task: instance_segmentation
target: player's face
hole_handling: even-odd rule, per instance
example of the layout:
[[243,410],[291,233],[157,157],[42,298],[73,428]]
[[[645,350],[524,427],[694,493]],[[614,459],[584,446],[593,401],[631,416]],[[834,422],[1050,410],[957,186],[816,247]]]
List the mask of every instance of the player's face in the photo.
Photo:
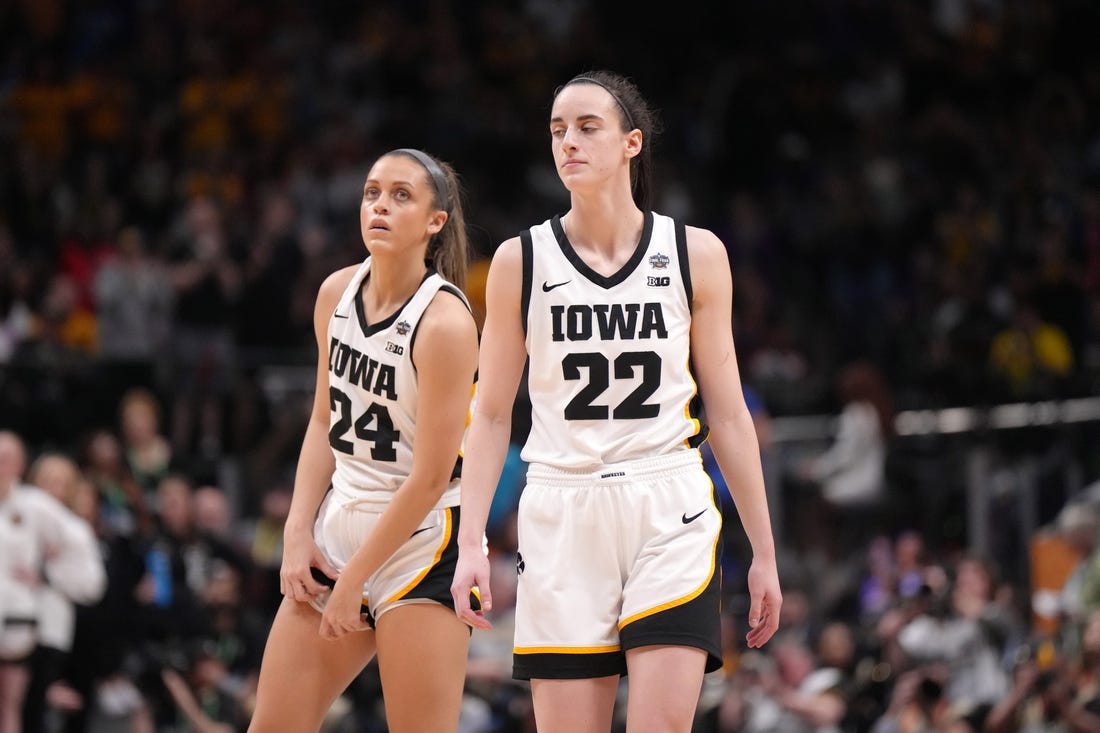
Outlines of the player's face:
[[368,249],[374,254],[376,247],[390,247],[405,248],[427,244],[428,239],[440,230],[447,217],[446,212],[436,209],[434,203],[434,191],[427,172],[420,163],[404,155],[386,155],[374,164],[364,185],[360,209],[361,234]]
[[586,83],[575,83],[564,88],[555,99],[551,113],[550,130],[554,158],[558,173],[567,189],[573,192],[604,182],[616,175],[626,175],[629,182],[629,160],[637,151],[636,147],[640,144],[640,132],[623,133],[621,112],[617,103],[610,93],[598,85]]

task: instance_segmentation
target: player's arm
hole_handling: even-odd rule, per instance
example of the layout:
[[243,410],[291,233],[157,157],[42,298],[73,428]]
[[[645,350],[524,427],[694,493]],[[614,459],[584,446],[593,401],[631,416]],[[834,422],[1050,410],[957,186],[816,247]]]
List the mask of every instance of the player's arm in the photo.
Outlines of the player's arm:
[[335,468],[335,459],[328,441],[330,418],[328,325],[341,296],[358,268],[353,266],[338,271],[327,277],[319,289],[314,312],[314,325],[318,350],[317,374],[314,401],[298,460],[291,506],[284,528],[284,547],[280,579],[281,593],[294,600],[305,601],[327,589],[312,577],[310,567],[317,567],[334,580],[337,573],[322,556],[313,539],[313,527],[317,511],[330,485]]
[[753,596],[749,619],[751,630],[748,637],[750,646],[758,646],[767,641],[777,628],[781,597],[776,568],[776,556],[756,434],[751,416],[744,400],[734,346],[732,327],[732,279],[724,246],[711,231],[689,227],[687,238],[693,297],[691,336],[692,362],[702,397],[713,450],[753,549],[753,564],[749,576],[750,592]]
[[503,243],[493,257],[486,283],[486,314],[480,349],[477,399],[466,441],[462,478],[461,500],[462,520],[458,539],[460,556],[452,591],[459,617],[476,628],[489,628],[488,622],[470,608],[469,595],[473,587],[480,589],[482,608],[491,609],[492,600],[489,585],[489,564],[483,550],[483,539],[491,503],[506,457],[511,435],[512,409],[527,355],[521,314],[522,256],[519,237]]

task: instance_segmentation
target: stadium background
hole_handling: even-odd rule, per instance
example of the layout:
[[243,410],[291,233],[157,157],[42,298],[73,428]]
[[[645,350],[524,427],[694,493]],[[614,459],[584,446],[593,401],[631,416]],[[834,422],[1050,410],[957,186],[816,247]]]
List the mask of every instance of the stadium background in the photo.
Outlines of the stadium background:
[[[98,529],[107,547],[165,548],[176,561],[175,600],[163,605],[119,590],[131,635],[115,673],[132,681],[163,730],[177,730],[183,717],[154,672],[167,663],[194,674],[208,660],[223,667],[188,679],[213,718],[243,705],[277,591],[278,532],[312,388],[311,302],[322,276],[363,256],[356,207],[368,164],[385,149],[415,145],[453,163],[463,178],[475,255],[472,297],[495,244],[569,205],[551,164],[545,125],[554,86],[580,71],[604,66],[631,76],[661,113],[666,129],[657,146],[658,210],[715,231],[728,246],[735,282],[735,332],[744,382],[760,417],[769,490],[781,539],[788,635],[761,656],[737,648],[746,549],[732,520],[726,550],[731,663],[707,688],[698,730],[763,730],[770,709],[780,729],[813,730],[790,696],[821,697],[798,669],[839,670],[844,730],[869,730],[891,704],[940,706],[952,724],[976,727],[1010,688],[1013,669],[1035,649],[1084,704],[1097,660],[1081,633],[1100,598],[1041,617],[1031,605],[1039,574],[1056,589],[1095,546],[1100,367],[1100,8],[1088,1],[969,0],[684,4],[650,13],[621,2],[207,2],[46,2],[0,2],[0,427],[20,434],[32,455],[57,450],[75,459],[100,506]],[[829,443],[845,402],[836,386],[854,363],[881,376],[896,428],[872,524],[853,513],[818,514],[819,494],[797,467]],[[988,700],[959,681],[973,670],[949,655],[900,647],[891,620],[954,619],[950,607],[974,556],[992,570],[981,603],[1003,633],[982,637],[1007,685]],[[468,730],[521,730],[526,691],[500,679],[503,641],[474,663]],[[376,679],[367,672],[334,715],[334,729],[379,730]],[[516,465],[510,464],[494,519],[494,552],[506,560]],[[154,409],[160,441],[122,423],[123,396]],[[122,724],[104,690],[86,700],[96,730]],[[909,589],[899,549],[920,546],[918,583]],[[866,588],[885,563],[889,599],[873,607]],[[838,661],[821,647],[836,634],[851,640],[852,658]],[[183,519],[166,521],[168,497],[181,497]],[[230,588],[211,600],[215,579]]]

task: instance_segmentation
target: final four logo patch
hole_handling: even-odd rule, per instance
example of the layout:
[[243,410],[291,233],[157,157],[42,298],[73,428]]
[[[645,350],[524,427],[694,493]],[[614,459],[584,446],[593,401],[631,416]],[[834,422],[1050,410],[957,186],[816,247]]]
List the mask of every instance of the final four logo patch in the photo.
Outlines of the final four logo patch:
[[406,335],[409,331],[411,327],[407,321],[401,321],[396,324],[396,330],[399,335]]
[[669,257],[661,253],[657,253],[648,258],[650,266],[656,269],[665,269],[668,265],[670,261]]

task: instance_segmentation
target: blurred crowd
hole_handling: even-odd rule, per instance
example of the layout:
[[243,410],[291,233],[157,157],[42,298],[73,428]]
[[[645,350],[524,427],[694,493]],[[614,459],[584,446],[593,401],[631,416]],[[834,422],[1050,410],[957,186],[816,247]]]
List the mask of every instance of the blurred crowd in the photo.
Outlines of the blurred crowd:
[[[835,412],[843,429],[829,450],[775,473],[792,502],[782,638],[751,654],[741,647],[746,549],[731,509],[727,545],[728,664],[704,689],[698,731],[1100,731],[1100,590],[1083,582],[1098,532],[1090,504],[1057,495],[1034,546],[1050,584],[1037,615],[1028,579],[966,552],[965,537],[946,543],[905,521],[910,504],[890,505],[882,475],[890,447],[892,410],[1076,397],[1100,393],[1100,8],[1090,0],[876,0],[720,3],[663,13],[655,36],[652,16],[620,0],[332,3],[132,0],[125,2],[0,2],[0,428],[9,457],[0,485],[48,493],[91,527],[106,572],[99,593],[56,593],[70,632],[26,655],[28,730],[238,730],[246,719],[264,636],[278,596],[281,531],[313,384],[313,296],[326,273],[363,258],[356,206],[369,161],[391,147],[418,146],[454,163],[464,181],[475,257],[469,289],[476,308],[494,244],[568,206],[549,155],[546,119],[554,86],[585,68],[608,67],[632,76],[661,112],[666,130],[656,149],[659,211],[714,230],[727,245],[734,273],[736,337],[743,378],[759,417]],[[474,634],[464,731],[530,730],[527,690],[508,680],[512,522],[523,467],[512,451],[491,520],[497,633]],[[368,671],[333,710],[332,729],[382,730],[377,679]],[[15,580],[31,588],[56,586],[58,548],[46,541],[36,564]],[[55,505],[19,494],[51,517]],[[516,444],[523,440],[522,405],[517,405]],[[1085,480],[1100,473],[1091,450]]]

